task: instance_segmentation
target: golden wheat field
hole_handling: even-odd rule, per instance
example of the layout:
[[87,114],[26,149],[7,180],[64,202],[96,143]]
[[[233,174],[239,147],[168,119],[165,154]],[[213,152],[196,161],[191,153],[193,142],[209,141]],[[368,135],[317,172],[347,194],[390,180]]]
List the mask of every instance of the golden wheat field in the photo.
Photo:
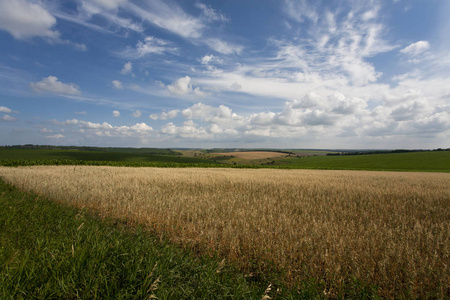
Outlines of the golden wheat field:
[[407,173],[385,172],[257,169],[193,169],[103,167],[85,166],[36,166],[12,168],[0,167],[0,176],[22,189],[33,191],[57,201],[93,210],[103,215],[123,219],[132,224],[145,224],[154,233],[166,236],[176,243],[206,253],[213,253],[239,264],[245,272],[265,272],[273,269],[284,270],[284,278],[290,285],[312,277],[325,284],[327,295],[336,295],[352,278],[378,286],[380,296],[391,298],[422,298],[426,297],[447,298],[450,292],[450,174],[438,173]]

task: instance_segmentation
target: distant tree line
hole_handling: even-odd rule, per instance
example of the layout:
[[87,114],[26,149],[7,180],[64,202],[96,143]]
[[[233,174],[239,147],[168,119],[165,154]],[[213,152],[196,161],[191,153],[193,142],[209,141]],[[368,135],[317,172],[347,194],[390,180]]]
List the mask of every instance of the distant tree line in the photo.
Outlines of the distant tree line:
[[113,147],[104,147],[82,146],[65,146],[43,145],[26,144],[24,145],[14,145],[0,146],[0,149],[19,149],[42,150],[70,150],[87,151],[110,152],[120,152],[150,154],[173,155],[179,154],[175,151],[170,149],[150,148]]

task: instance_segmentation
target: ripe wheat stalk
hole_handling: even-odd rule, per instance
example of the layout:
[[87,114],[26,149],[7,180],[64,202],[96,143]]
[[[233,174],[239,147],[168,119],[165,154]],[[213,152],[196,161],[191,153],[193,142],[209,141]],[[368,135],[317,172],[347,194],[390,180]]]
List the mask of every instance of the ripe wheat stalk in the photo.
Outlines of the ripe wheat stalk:
[[122,219],[134,224],[145,224],[153,233],[168,237],[174,242],[188,248],[218,254],[225,259],[239,263],[246,272],[269,272],[274,269],[285,270],[285,280],[292,284],[312,277],[321,281],[331,296],[343,290],[351,277],[378,286],[380,295],[386,297],[431,297],[444,298],[450,294],[450,188],[450,174],[347,171],[215,169],[177,169],[70,166],[48,166],[43,167],[0,168],[0,176],[24,190],[30,190],[60,202],[93,210],[101,214]]

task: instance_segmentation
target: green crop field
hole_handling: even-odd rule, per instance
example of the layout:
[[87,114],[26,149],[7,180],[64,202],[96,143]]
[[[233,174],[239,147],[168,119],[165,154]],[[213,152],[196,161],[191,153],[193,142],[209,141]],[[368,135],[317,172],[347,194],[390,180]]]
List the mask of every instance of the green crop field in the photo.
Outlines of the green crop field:
[[425,152],[395,153],[378,154],[339,156],[316,156],[301,158],[288,158],[277,161],[278,166],[288,168],[311,169],[323,169],[371,170],[407,171],[421,171],[444,172],[450,172],[450,151],[429,151]]
[[100,165],[146,167],[227,167],[250,168],[281,168],[304,169],[353,170],[377,170],[400,171],[429,172],[450,172],[450,151],[433,151],[356,155],[328,156],[324,155],[314,156],[297,156],[279,157],[264,159],[254,159],[240,160],[236,158],[231,159],[227,156],[222,158],[215,155],[193,155],[190,150],[176,151],[168,149],[143,149],[121,148],[94,148],[87,150],[79,150],[85,148],[73,150],[63,149],[18,149],[0,148],[0,165],[10,166],[31,165]]
[[131,151],[127,152],[123,150],[121,151],[92,151],[70,150],[42,149],[0,149],[0,160],[27,160],[31,161],[40,160],[64,160],[87,161],[131,162],[143,162],[188,163],[211,163],[212,161],[199,158],[189,157],[183,157],[179,155],[169,154],[171,155],[165,155],[149,153],[133,152]]

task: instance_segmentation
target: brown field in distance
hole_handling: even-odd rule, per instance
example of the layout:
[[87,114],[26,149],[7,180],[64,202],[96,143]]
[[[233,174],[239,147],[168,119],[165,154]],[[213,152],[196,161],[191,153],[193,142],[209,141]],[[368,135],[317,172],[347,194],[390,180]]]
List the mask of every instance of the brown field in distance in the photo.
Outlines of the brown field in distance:
[[102,167],[86,166],[37,166],[12,168],[0,167],[0,176],[24,190],[32,191],[60,202],[95,211],[99,214],[125,220],[132,224],[144,224],[155,234],[167,237],[184,247],[205,253],[214,253],[239,264],[244,271],[255,274],[284,269],[284,280],[292,284],[311,278],[324,284],[328,296],[337,295],[356,279],[360,282],[378,286],[380,296],[388,298],[447,298],[450,290],[450,173],[411,173],[351,171],[245,169],[194,169]]
[[245,151],[241,152],[234,152],[216,153],[214,154],[228,156],[233,156],[238,158],[250,160],[253,159],[264,159],[268,158],[281,157],[289,155],[290,154],[278,152],[262,151]]

